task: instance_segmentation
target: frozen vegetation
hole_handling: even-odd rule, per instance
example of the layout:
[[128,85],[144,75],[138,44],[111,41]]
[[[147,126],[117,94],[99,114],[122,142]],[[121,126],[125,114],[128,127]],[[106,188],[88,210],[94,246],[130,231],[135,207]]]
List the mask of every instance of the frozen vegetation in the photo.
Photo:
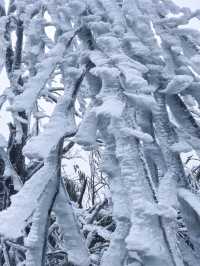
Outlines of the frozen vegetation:
[[192,19],[200,20],[200,10],[193,11],[188,8],[179,7],[172,0],[12,0],[8,1],[0,0],[0,73],[5,73],[10,85],[1,84],[0,109],[10,115],[9,134],[2,133],[0,139],[0,265],[5,266],[185,266],[200,266],[200,100],[200,32],[188,26]]

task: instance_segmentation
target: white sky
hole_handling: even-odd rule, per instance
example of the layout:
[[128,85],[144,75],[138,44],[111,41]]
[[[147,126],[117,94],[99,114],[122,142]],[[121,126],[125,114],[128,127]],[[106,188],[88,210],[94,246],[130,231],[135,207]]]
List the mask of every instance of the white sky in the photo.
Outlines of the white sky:
[[[174,2],[180,6],[187,7],[191,8],[190,9],[194,11],[195,10],[200,9],[200,0],[175,0]],[[190,24],[189,26],[191,27],[191,26],[195,28],[200,30],[200,21],[196,19],[193,19]]]
[[200,8],[200,0],[175,0],[174,2],[180,6],[190,7],[192,10],[195,10]]

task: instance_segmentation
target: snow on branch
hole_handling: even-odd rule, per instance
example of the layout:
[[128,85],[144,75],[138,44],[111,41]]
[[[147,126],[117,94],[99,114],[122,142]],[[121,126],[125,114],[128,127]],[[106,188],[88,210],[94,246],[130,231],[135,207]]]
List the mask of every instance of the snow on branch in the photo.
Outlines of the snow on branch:
[[[45,163],[44,167],[40,170],[28,181],[26,183],[17,195],[12,196],[11,202],[11,206],[6,210],[0,213],[0,234],[7,238],[14,239],[24,235],[24,230],[30,220],[33,213],[37,207],[41,196],[44,192],[46,187],[51,180],[51,179],[55,178],[55,167],[51,159],[47,159]],[[15,221],[15,224],[12,222]]]

